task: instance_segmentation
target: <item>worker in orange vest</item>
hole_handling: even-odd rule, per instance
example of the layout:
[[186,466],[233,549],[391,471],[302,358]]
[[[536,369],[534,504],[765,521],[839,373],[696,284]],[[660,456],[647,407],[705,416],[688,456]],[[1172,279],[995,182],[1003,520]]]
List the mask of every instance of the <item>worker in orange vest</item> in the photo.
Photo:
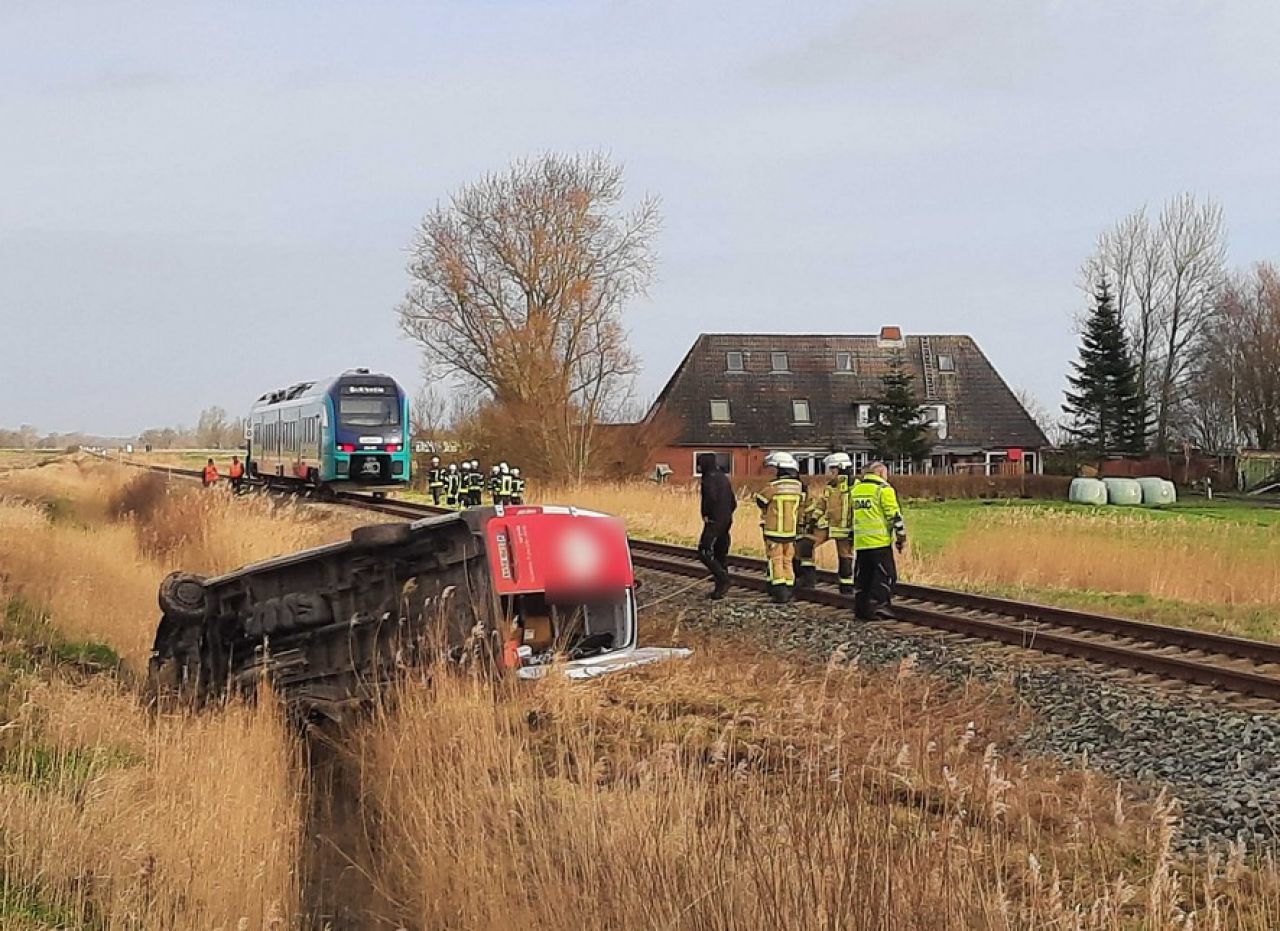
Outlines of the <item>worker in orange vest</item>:
[[244,476],[244,466],[237,456],[233,456],[231,465],[229,471],[229,478],[233,491],[238,493],[241,489]]
[[213,459],[209,457],[202,473],[202,482],[205,487],[215,484],[220,478],[219,473]]

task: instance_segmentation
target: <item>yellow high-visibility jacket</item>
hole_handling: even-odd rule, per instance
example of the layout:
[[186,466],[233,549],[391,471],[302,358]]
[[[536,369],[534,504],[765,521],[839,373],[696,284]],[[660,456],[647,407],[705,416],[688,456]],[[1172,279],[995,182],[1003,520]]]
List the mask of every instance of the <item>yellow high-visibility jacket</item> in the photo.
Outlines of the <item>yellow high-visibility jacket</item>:
[[805,487],[797,478],[779,477],[771,482],[754,497],[762,512],[762,528],[765,539],[784,541],[797,539],[799,528],[799,520],[805,497]]
[[892,546],[895,537],[904,537],[906,531],[896,493],[887,481],[874,474],[869,474],[862,477],[853,487],[850,493],[853,511],[854,546],[859,550]]

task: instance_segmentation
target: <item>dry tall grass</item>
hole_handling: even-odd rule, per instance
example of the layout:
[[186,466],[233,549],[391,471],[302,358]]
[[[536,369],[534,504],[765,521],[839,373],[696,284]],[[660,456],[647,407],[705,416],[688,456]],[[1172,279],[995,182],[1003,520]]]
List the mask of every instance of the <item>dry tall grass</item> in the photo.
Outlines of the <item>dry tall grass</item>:
[[730,648],[696,661],[582,687],[551,679],[534,688],[496,694],[476,682],[439,677],[427,688],[411,691],[367,739],[365,767],[383,854],[383,884],[402,907],[407,926],[492,930],[517,927],[741,929],[884,928],[1027,928],[1166,929],[1193,913],[1198,926],[1271,928],[1280,916],[1280,889],[1273,869],[1255,876],[1264,887],[1241,888],[1241,866],[1230,878],[1182,877],[1172,865],[1170,808],[1127,809],[1113,787],[1082,773],[1007,762],[995,747],[1010,717],[981,690],[955,696],[911,675],[867,676],[854,669],[813,670]]
[[[270,702],[209,715],[150,718],[132,689],[107,673],[89,676],[30,658],[41,625],[29,622],[0,667],[7,722],[0,730],[0,824],[4,857],[0,888],[0,927],[9,927],[24,916],[37,927],[65,926],[154,931],[292,927],[301,920],[300,884],[295,873],[302,836],[299,749]],[[172,565],[209,573],[344,535],[350,526],[263,501],[236,501],[218,492],[161,489],[150,498],[134,485],[131,509],[118,508],[138,474],[109,466],[64,464],[5,478],[0,493],[19,497],[0,502],[0,609],[9,597],[48,613],[59,636],[103,642],[116,649],[136,674],[145,665],[158,612],[155,601],[158,582]]]
[[1071,512],[1037,513],[1010,509],[981,515],[969,524],[962,541],[945,548],[916,575],[946,582],[959,581],[976,586],[996,584],[1140,594],[1194,603],[1233,605],[1280,605],[1280,537],[1272,528],[1199,520],[1154,520],[1114,513]]
[[[1181,866],[1172,859],[1170,809],[1126,805],[1117,787],[1085,772],[1003,759],[996,748],[1014,718],[1007,703],[986,689],[944,690],[904,665],[897,675],[869,675],[835,661],[823,669],[762,654],[756,646],[705,641],[694,660],[575,686],[554,677],[529,688],[438,675],[427,686],[407,686],[398,703],[355,740],[359,793],[348,799],[369,860],[355,863],[409,928],[502,929],[519,926],[602,928],[1037,928],[1142,929],[1201,927],[1280,927],[1280,881],[1271,862],[1250,872],[1239,855],[1223,864]],[[80,926],[150,931],[305,927],[305,893],[295,873],[306,841],[298,747],[268,703],[202,715],[152,718],[112,673],[32,663],[36,626],[13,643],[0,636],[0,785],[0,927]],[[88,497],[123,493],[129,478],[87,472],[82,489],[71,476],[23,486],[27,501],[65,500],[75,519],[32,503],[0,503],[0,594],[43,606],[61,631],[111,642],[138,668],[153,630],[155,583],[172,564],[208,572],[346,534],[350,525],[298,510],[194,489],[122,511]],[[696,523],[696,500],[677,506]]]
[[296,744],[270,709],[231,708],[219,715],[148,719],[133,695],[105,682],[72,688],[57,682],[31,691],[9,728],[0,789],[0,821],[4,850],[3,883],[24,890],[70,926],[118,929],[282,928],[299,914],[294,866],[300,840],[299,771],[295,764]]

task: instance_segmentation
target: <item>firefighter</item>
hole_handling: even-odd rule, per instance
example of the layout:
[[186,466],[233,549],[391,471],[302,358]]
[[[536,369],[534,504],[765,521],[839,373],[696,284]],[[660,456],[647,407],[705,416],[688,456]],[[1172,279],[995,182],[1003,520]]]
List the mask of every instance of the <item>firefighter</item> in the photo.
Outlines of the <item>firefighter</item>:
[[461,476],[456,463],[450,463],[445,474],[444,495],[444,507],[455,508],[460,507],[461,483]]
[[499,479],[498,494],[495,504],[505,505],[510,504],[513,491],[512,479],[508,465],[505,461],[499,463]]
[[718,468],[715,452],[698,453],[696,462],[701,478],[701,513],[703,527],[698,546],[699,558],[711,573],[715,584],[708,597],[714,601],[724,598],[731,584],[727,564],[733,515],[736,509],[737,501],[728,475]]
[[244,466],[238,456],[233,456],[231,465],[229,471],[229,476],[231,487],[235,493],[240,493],[243,484],[244,474]]
[[439,456],[431,456],[429,469],[427,470],[428,488],[433,504],[439,506],[444,493],[445,483],[447,473],[445,469],[441,467]]
[[461,502],[464,507],[470,507],[472,503],[473,467],[472,461],[466,460],[462,465]]
[[522,477],[520,469],[513,467],[511,471],[512,481],[512,496],[511,503],[517,505],[523,504],[524,500],[526,484],[526,480]]
[[470,504],[477,507],[483,503],[484,476],[481,470],[478,460],[472,460],[470,464],[471,466],[470,477],[470,492],[469,496]]
[[901,552],[906,545],[907,535],[896,493],[888,481],[888,468],[883,462],[873,462],[851,491],[855,556],[855,614],[862,619],[892,619],[891,600],[893,587],[897,579],[894,548]]
[[824,458],[824,467],[830,477],[820,494],[809,499],[803,522],[807,532],[797,541],[797,584],[802,587],[812,587],[816,581],[816,549],[829,539],[835,541],[837,553],[839,586],[842,593],[849,594],[854,591],[854,552],[853,548],[851,487],[854,476],[853,464],[847,453],[835,452]]
[[776,469],[776,478],[756,495],[755,500],[762,514],[761,524],[768,563],[769,594],[774,603],[786,603],[792,600],[795,583],[794,560],[799,518],[805,500],[805,489],[798,477],[800,468],[794,457],[787,452],[772,452],[765,458],[765,465]]
[[492,504],[499,504],[499,498],[501,481],[500,468],[496,464],[491,467],[491,471],[488,482],[488,488]]
[[218,470],[212,458],[208,458],[205,466],[202,472],[202,483],[204,487],[208,487],[216,483],[220,478]]

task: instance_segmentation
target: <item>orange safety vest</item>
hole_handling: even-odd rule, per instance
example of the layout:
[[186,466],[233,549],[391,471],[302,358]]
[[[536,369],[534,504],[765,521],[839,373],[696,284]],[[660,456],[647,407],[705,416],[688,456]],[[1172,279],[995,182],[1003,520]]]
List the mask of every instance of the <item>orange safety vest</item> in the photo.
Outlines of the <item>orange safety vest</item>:
[[244,473],[244,467],[242,463],[233,463],[230,467],[229,475],[231,479],[238,479],[242,477]]
[[210,465],[204,466],[203,477],[205,484],[216,482],[219,478],[219,474],[216,465]]

